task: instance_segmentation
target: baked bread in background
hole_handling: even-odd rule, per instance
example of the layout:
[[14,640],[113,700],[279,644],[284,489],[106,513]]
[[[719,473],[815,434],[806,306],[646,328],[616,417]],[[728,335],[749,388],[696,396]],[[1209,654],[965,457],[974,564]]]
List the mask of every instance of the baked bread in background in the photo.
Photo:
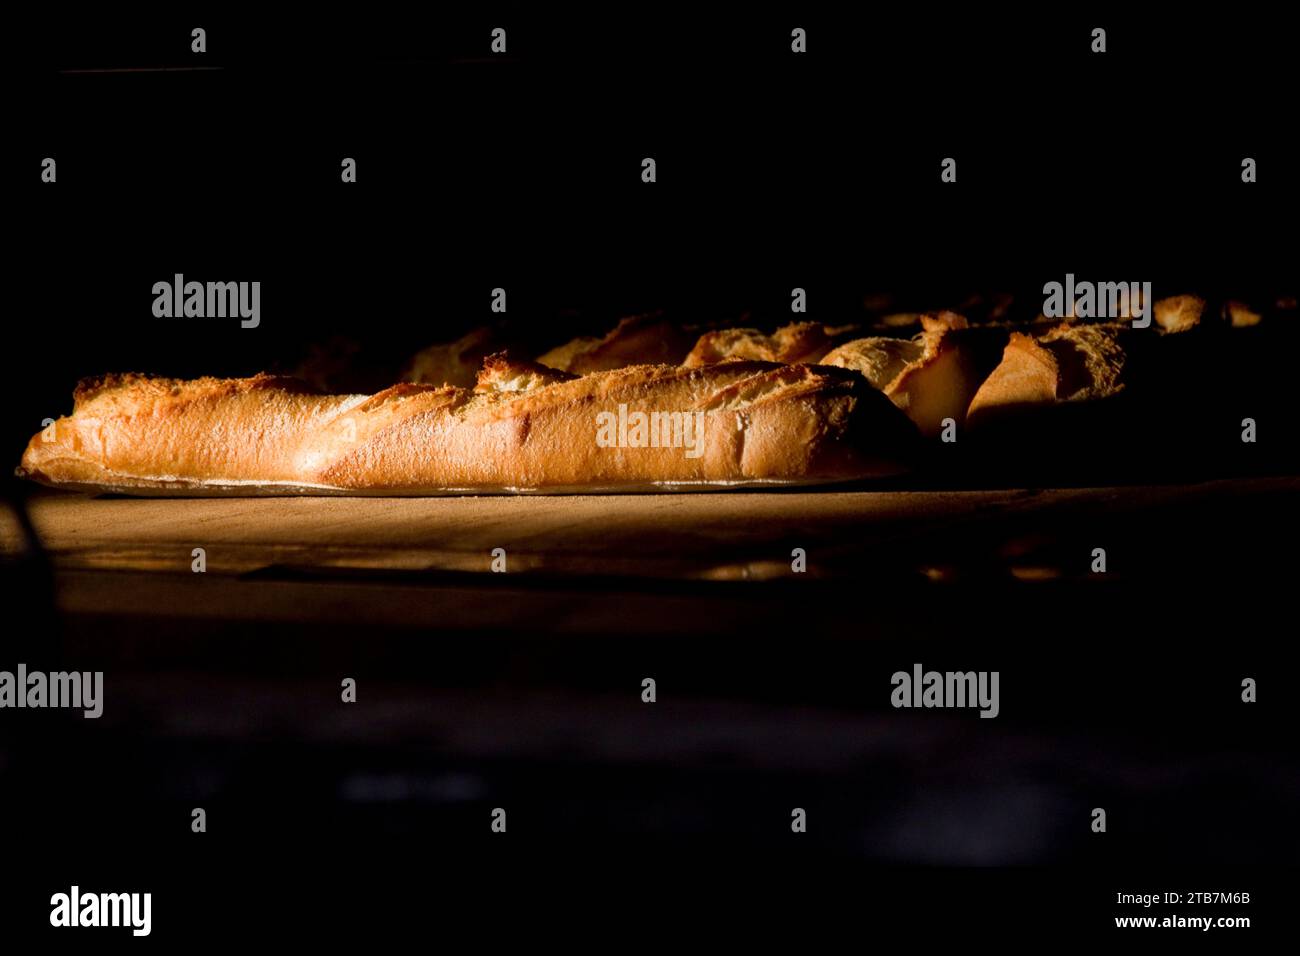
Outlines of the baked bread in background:
[[1179,333],[1189,331],[1200,324],[1206,305],[1205,300],[1196,295],[1180,295],[1157,300],[1153,306],[1153,317],[1155,326],[1163,333]]
[[1222,315],[1224,319],[1231,327],[1238,328],[1252,327],[1260,324],[1262,317],[1260,313],[1253,310],[1245,304],[1237,301],[1227,301],[1222,308]]
[[1019,332],[1012,332],[1000,363],[980,386],[969,406],[967,417],[973,428],[999,413],[1024,407],[1102,399],[1118,394],[1124,386],[1121,380],[1127,358],[1120,339],[1129,329],[1121,324],[1074,324],[1064,323],[1036,338]]
[[604,337],[578,337],[539,356],[537,362],[542,365],[579,375],[642,364],[680,364],[689,346],[688,337],[678,326],[665,320],[661,312],[625,317]]
[[484,358],[499,346],[499,336],[491,327],[481,326],[471,330],[460,338],[452,342],[432,345],[415,354],[402,374],[402,381],[425,384],[467,387],[474,383]]
[[822,361],[826,364],[855,369],[888,397],[915,423],[922,434],[930,438],[942,433],[946,419],[959,426],[964,423],[967,408],[979,385],[987,363],[981,359],[976,341],[964,332],[970,325],[963,316],[950,312],[921,316],[922,333],[910,340],[873,337],[851,341],[827,354]]
[[701,335],[683,362],[687,367],[697,367],[735,360],[770,361],[789,364],[799,362],[817,362],[833,347],[834,341],[831,331],[820,323],[810,322],[798,322],[782,326],[769,335],[753,328],[730,328],[707,332]]
[[943,432],[948,421],[959,427],[964,425],[967,408],[980,385],[986,366],[978,358],[973,342],[963,336],[967,325],[962,317],[948,313],[923,319],[923,331],[920,338],[923,349],[921,357],[906,366],[886,388],[885,393],[916,425],[925,437],[937,437]]
[[884,392],[904,369],[922,358],[926,347],[918,340],[881,336],[874,336],[852,340],[835,348],[820,360],[822,364],[852,369],[863,375],[874,388]]

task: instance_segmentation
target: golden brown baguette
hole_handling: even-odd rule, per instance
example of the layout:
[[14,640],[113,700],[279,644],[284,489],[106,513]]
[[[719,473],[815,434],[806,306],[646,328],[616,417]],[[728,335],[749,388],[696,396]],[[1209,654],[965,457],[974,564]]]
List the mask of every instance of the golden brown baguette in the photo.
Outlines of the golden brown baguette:
[[956,333],[969,327],[966,318],[955,313],[943,312],[921,316],[922,332],[912,340],[876,337],[854,340],[834,349],[821,360],[824,364],[853,369],[882,391],[917,425],[923,435],[933,437],[942,433],[945,420],[950,419],[959,426],[964,422],[967,408],[980,383],[979,364],[958,339]]
[[1121,379],[1127,356],[1120,340],[1127,327],[1118,323],[1104,324],[1061,324],[1036,339],[1022,333],[1012,333],[1001,362],[980,387],[971,402],[967,414],[968,422],[976,426],[1003,413],[1026,407],[1105,398],[1115,395],[1125,387]]
[[972,357],[953,334],[944,332],[925,337],[925,350],[921,358],[905,367],[884,392],[917,426],[924,436],[933,437],[940,435],[949,421],[959,426],[965,423],[967,407],[980,386],[980,376]]
[[31,440],[18,473],[50,485],[151,493],[363,493],[422,494],[465,492],[616,490],[709,483],[818,482],[869,477],[900,472],[916,432],[903,415],[855,374],[832,369],[740,362],[698,369],[663,366],[638,366],[576,378],[551,369],[491,356],[473,389],[403,383],[373,395],[318,395],[295,380],[262,375],[247,379],[182,381],[133,375],[108,377],[78,386],[74,411]]

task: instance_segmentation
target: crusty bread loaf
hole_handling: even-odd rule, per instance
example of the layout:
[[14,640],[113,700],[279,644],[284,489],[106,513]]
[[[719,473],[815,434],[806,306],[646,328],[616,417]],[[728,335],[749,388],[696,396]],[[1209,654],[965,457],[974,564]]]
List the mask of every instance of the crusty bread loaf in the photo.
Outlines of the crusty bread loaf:
[[1047,405],[1059,402],[1094,400],[1113,396],[1123,389],[1122,377],[1126,356],[1120,340],[1127,330],[1125,325],[1117,323],[1087,325],[1068,323],[1057,326],[1038,338],[1016,332],[1011,334],[1001,362],[979,388],[969,406],[967,417],[973,427],[1003,413],[1025,407]]
[[743,483],[837,481],[900,472],[916,432],[892,404],[854,374],[833,369],[741,362],[691,370],[669,366],[638,366],[576,378],[538,365],[489,357],[473,389],[403,383],[373,395],[319,395],[295,380],[262,375],[247,379],[182,381],[126,374],[87,382],[77,387],[74,412],[31,440],[18,473],[45,483],[137,492],[348,493],[430,494],[451,492],[599,490]]
[[1022,405],[1036,405],[1052,403],[1057,400],[1057,388],[1060,377],[1059,368],[1053,354],[1027,334],[1012,331],[1002,361],[980,387],[968,408],[967,417],[974,424],[978,424],[981,418],[1002,409]]
[[873,386],[882,390],[918,427],[923,435],[934,437],[942,432],[944,420],[950,419],[960,426],[964,421],[966,410],[979,385],[978,363],[955,335],[968,327],[967,319],[955,313],[942,312],[920,316],[923,332],[911,340],[876,337],[854,340],[832,351],[822,359],[822,363],[853,369],[863,374]]
[[949,420],[959,426],[964,424],[967,407],[980,386],[980,375],[972,356],[953,333],[945,332],[923,335],[925,349],[921,358],[905,367],[884,392],[917,426],[924,436],[933,437],[940,435]]
[[820,360],[821,364],[853,369],[863,375],[874,388],[884,392],[904,368],[923,357],[925,347],[921,342],[911,339],[877,336],[852,340],[834,349]]

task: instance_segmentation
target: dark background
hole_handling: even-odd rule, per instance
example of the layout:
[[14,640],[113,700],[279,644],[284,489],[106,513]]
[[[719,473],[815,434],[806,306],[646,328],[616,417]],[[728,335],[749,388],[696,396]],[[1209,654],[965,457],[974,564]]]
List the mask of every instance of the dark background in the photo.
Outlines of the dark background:
[[[1040,308],[1042,282],[1065,277],[1152,280],[1157,292],[1263,299],[1294,290],[1295,151],[1283,101],[1284,31],[1187,20],[1113,18],[1106,55],[1088,54],[1088,25],[1106,15],[879,14],[860,20],[825,13],[712,14],[692,10],[627,17],[444,15],[237,22],[208,19],[209,53],[189,53],[189,16],[129,24],[109,16],[35,33],[24,47],[14,160],[30,172],[48,154],[59,161],[58,190],[29,175],[14,178],[34,213],[24,268],[36,316],[13,327],[27,355],[59,328],[58,366],[79,374],[129,366],[166,374],[245,373],[297,356],[306,341],[338,331],[402,354],[487,320],[491,288],[508,289],[511,317],[555,344],[637,310],[664,306],[683,320],[787,319],[791,287],[808,288],[811,318],[835,322],[861,318],[864,293],[898,293],[902,308],[935,308],[978,290],[1021,292],[1020,315]],[[262,280],[263,326],[153,319],[151,284],[178,271],[196,279]],[[512,16],[508,59],[484,56],[489,27]],[[218,67],[204,72],[61,73],[139,66]],[[788,21],[807,26],[810,54],[790,55]],[[341,157],[358,159],[359,183],[339,182]],[[70,383],[55,380],[39,400],[66,403]],[[1257,158],[1260,182],[1240,183],[1241,158]],[[942,157],[958,158],[958,183],[939,182]],[[657,159],[658,183],[640,182],[641,158]]]
[[[1281,492],[1188,515],[1113,518],[1145,559],[1106,588],[1054,585],[1029,594],[1007,581],[937,591],[911,578],[876,578],[796,591],[775,584],[695,592],[636,581],[382,581],[369,601],[441,599],[451,616],[406,630],[367,625],[363,599],[353,620],[255,626],[173,615],[54,618],[48,573],[6,566],[7,601],[26,622],[6,640],[20,660],[104,661],[132,689],[133,712],[105,732],[78,717],[5,713],[3,820],[33,878],[21,881],[14,920],[45,922],[48,894],[69,886],[154,889],[156,932],[216,928],[204,889],[233,894],[219,906],[257,922],[313,904],[286,932],[365,926],[372,911],[395,924],[496,928],[501,913],[529,913],[540,936],[610,924],[611,939],[672,913],[706,916],[725,932],[761,934],[783,913],[793,926],[971,916],[995,939],[1018,919],[1058,936],[1107,923],[1114,891],[1271,888],[1245,914],[1281,901],[1296,854],[1297,766],[1289,737],[1294,498]],[[3,450],[14,462],[42,418],[68,412],[76,378],[111,370],[237,375],[292,365],[312,343],[345,334],[374,356],[399,356],[487,321],[490,289],[508,289],[510,323],[547,346],[650,307],[687,321],[785,322],[792,286],[808,288],[811,320],[861,319],[864,294],[890,292],[903,308],[942,308],[977,290],[1010,290],[1027,319],[1050,279],[1151,279],[1158,295],[1189,291],[1262,303],[1296,291],[1293,41],[1280,15],[1139,17],[1128,9],[1005,13],[673,10],[591,14],[317,14],[288,21],[208,15],[54,17],[15,31],[10,185],[17,194]],[[879,686],[917,659],[933,667],[1002,669],[1003,715],[994,721],[889,711]],[[262,324],[153,319],[151,285],[177,272],[198,280],[262,280]],[[384,689],[407,722],[358,703],[358,730],[309,731],[330,718],[340,668]],[[533,594],[565,594],[596,619],[638,606],[619,631],[600,635],[529,613]],[[902,722],[914,744],[846,768],[834,741],[865,733],[871,719]],[[643,673],[661,673],[665,730],[628,722]],[[949,874],[897,865],[1062,864],[1070,869]],[[476,758],[421,724],[488,727]],[[1120,807],[1102,844],[1080,822],[1095,805]],[[486,811],[512,805],[508,848],[489,841]],[[211,833],[197,853],[186,824],[190,806],[207,806]],[[726,751],[697,743],[711,728],[750,720]],[[503,602],[518,610],[513,627],[483,626],[475,610]],[[684,624],[670,609],[683,596],[724,610]],[[527,725],[576,737],[504,748]],[[1236,689],[1243,673],[1261,676],[1261,703],[1243,709]],[[790,844],[790,805],[809,807],[809,840]],[[1142,454],[1139,431],[1117,437],[1111,463]],[[239,733],[205,726],[233,708],[250,716]],[[662,732],[680,755],[656,762],[641,753]],[[509,29],[509,57],[486,55],[493,25]],[[809,54],[788,54],[793,25],[809,29]],[[1092,25],[1107,27],[1109,53],[1088,53]],[[359,183],[339,183],[341,157],[358,159]],[[44,155],[58,159],[58,185],[38,182]],[[188,52],[194,25],[208,29],[208,54]],[[939,183],[942,157],[958,158],[958,183]],[[1260,182],[1241,184],[1240,160],[1257,158]],[[641,157],[657,158],[658,183],[640,183]],[[1172,409],[1164,425],[1185,439],[1194,429]],[[1190,479],[1215,471],[1202,445]],[[604,727],[614,756],[589,749]],[[1110,468],[1119,484],[1144,475]]]

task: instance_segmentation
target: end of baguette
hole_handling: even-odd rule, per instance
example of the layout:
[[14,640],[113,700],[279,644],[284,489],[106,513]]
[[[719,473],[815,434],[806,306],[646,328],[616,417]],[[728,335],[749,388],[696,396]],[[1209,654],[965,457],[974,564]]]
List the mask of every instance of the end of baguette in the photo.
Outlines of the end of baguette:
[[974,428],[992,418],[1019,406],[1048,404],[1056,401],[1059,378],[1059,368],[1052,352],[1042,346],[1031,336],[1014,331],[1010,336],[1000,363],[978,389],[967,410],[967,421]]
[[874,388],[883,392],[907,366],[921,358],[925,350],[923,344],[909,339],[878,336],[852,340],[836,348],[822,358],[819,364],[850,369],[863,375]]
[[1115,395],[1124,388],[1121,378],[1127,357],[1119,340],[1126,327],[1117,323],[1084,325],[1067,323],[1058,326],[1037,338],[1021,333],[1012,333],[999,364],[979,388],[969,406],[966,419],[974,427],[1018,409],[1059,403],[1097,400]]

